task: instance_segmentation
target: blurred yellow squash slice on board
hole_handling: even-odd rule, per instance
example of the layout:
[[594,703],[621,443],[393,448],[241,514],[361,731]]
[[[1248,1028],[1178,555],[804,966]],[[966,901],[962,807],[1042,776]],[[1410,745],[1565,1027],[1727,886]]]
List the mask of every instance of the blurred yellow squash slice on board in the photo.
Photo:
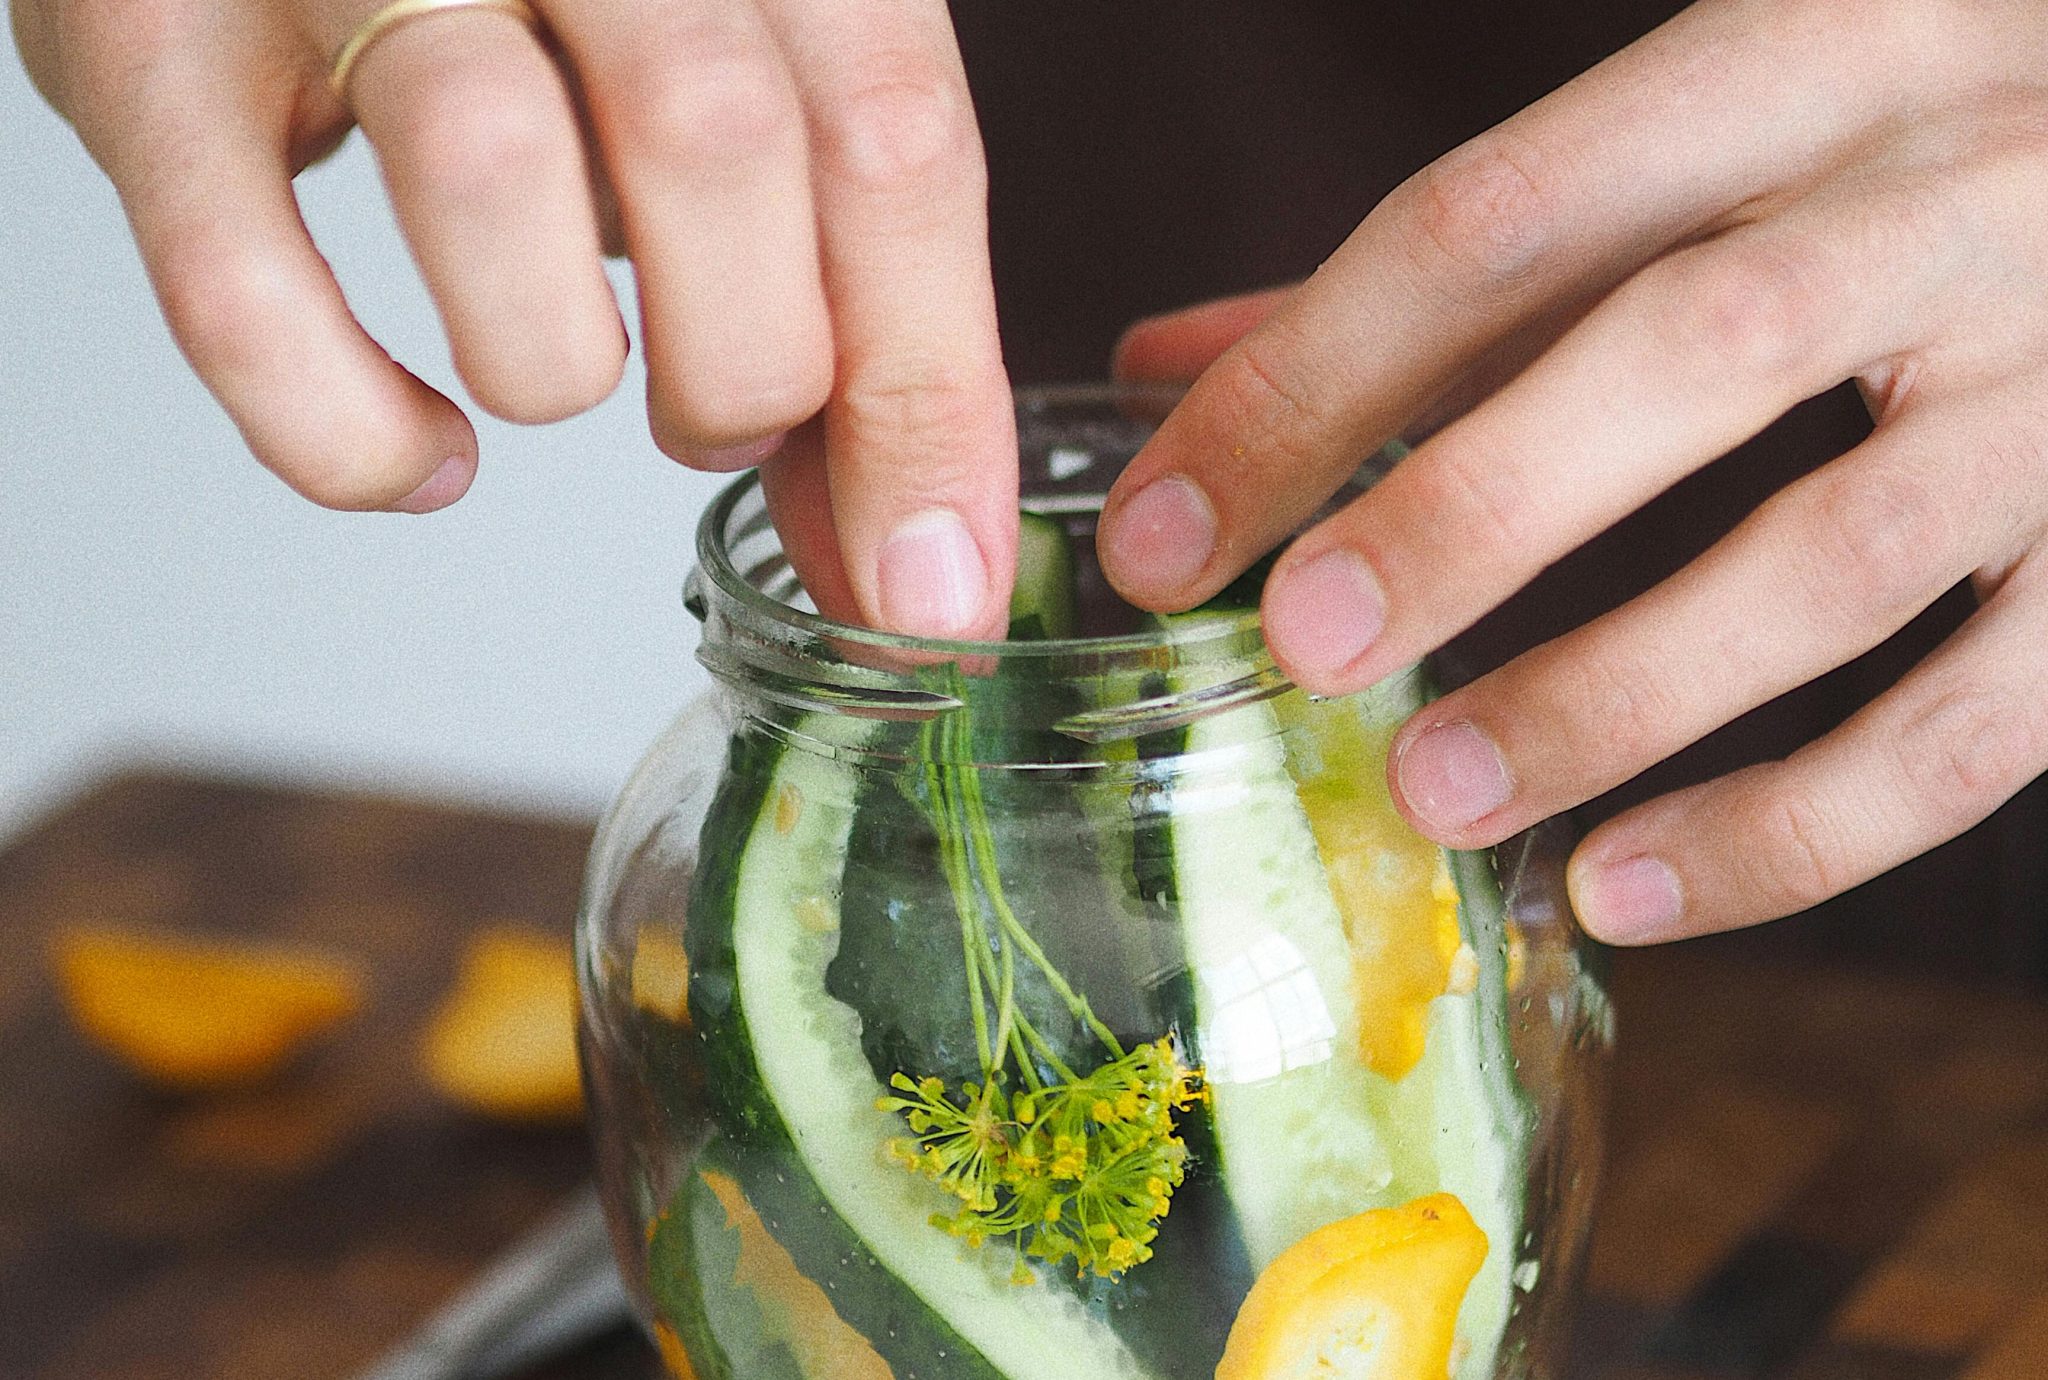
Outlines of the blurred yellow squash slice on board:
[[507,1120],[542,1122],[572,1121],[580,1117],[583,1105],[575,1040],[576,992],[573,962],[567,943],[518,926],[500,925],[481,930],[469,943],[455,985],[427,1027],[421,1048],[422,1067],[429,1081],[450,1099],[467,1108]]
[[362,1006],[365,985],[359,968],[342,960],[289,948],[152,936],[99,928],[74,928],[61,933],[52,945],[57,977],[72,1020],[87,1037],[154,1083],[181,1091],[245,1086],[273,1075],[308,1042],[353,1015]]
[[1450,1370],[1456,1322],[1465,1293],[1488,1253],[1487,1240],[1457,1197],[1441,1193],[1395,1208],[1372,1210],[1316,1230],[1280,1255],[1259,1277],[1234,1322],[1215,1380],[1444,1380]]

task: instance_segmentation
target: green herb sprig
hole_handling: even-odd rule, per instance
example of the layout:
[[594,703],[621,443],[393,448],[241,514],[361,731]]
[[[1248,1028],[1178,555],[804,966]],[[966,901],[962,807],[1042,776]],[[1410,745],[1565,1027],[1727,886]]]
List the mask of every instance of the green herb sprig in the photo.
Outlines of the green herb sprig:
[[[975,1246],[1006,1239],[1016,1253],[1012,1281],[1023,1285],[1035,1279],[1026,1257],[1054,1265],[1070,1261],[1078,1276],[1114,1277],[1150,1258],[1158,1227],[1185,1176],[1188,1153],[1174,1118],[1208,1096],[1200,1072],[1187,1065],[1170,1035],[1125,1049],[1018,919],[1004,892],[980,780],[965,755],[961,712],[923,728],[926,796],[944,872],[958,917],[981,1077],[952,1089],[939,1077],[892,1076],[897,1095],[878,1098],[877,1107],[903,1115],[912,1134],[887,1147],[895,1160],[960,1199],[958,1212],[933,1215],[933,1224]],[[1019,958],[1037,968],[1077,1021],[1094,1035],[1106,1058],[1085,1074],[1070,1067],[1015,1002]]]

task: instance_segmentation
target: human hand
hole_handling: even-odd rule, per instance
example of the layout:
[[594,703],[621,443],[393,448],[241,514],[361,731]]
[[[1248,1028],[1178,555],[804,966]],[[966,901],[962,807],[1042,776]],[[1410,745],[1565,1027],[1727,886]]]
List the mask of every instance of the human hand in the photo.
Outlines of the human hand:
[[1656,799],[1597,827],[1571,861],[1571,892],[1590,930],[1615,942],[1649,942],[1758,922],[1816,903],[1963,831],[2048,765],[2048,72],[2048,10],[2030,0],[1703,0],[1656,33],[1427,169],[1394,192],[1300,290],[1205,307],[1134,327],[1119,356],[1126,374],[1201,379],[1112,493],[1099,538],[1108,575],[1130,599],[1157,610],[1197,603],[1312,514],[1364,457],[1425,414],[1452,418],[1369,492],[1292,543],[1265,587],[1265,630],[1279,664],[1310,691],[1351,692],[1436,648],[1565,553],[1809,396],[1855,378],[1878,424],[1867,442],[1779,493],[1704,556],[1638,599],[1424,708],[1397,736],[1388,776],[1416,828],[1451,846],[1482,847],[1610,788],[1730,719],[1868,650],[1967,575],[1982,605],[1961,631],[1867,709],[1793,755]]
[[479,405],[514,422],[552,421],[592,406],[617,385],[627,342],[600,256],[608,203],[640,286],[652,432],[664,451],[699,469],[732,470],[767,458],[807,418],[830,444],[771,487],[823,537],[801,547],[813,585],[840,593],[839,611],[911,633],[960,633],[1000,627],[1015,542],[1014,440],[987,263],[983,162],[963,73],[943,0],[849,7],[834,0],[612,0],[578,5],[541,0],[546,40],[502,9],[457,8],[398,22],[361,53],[342,100],[329,86],[329,64],[376,0],[15,0],[12,16],[29,73],[115,182],[174,337],[263,463],[301,493],[329,507],[427,512],[457,500],[476,473],[477,438],[459,408],[388,358],[355,321],[300,218],[290,179],[338,144],[358,118],[376,151],[399,222],[444,321],[457,371]]

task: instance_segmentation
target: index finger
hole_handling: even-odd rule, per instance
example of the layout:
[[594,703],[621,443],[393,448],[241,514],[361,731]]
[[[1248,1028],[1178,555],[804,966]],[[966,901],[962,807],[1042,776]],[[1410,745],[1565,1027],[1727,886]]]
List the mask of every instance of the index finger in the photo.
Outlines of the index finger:
[[937,0],[849,8],[840,0],[771,0],[769,14],[792,60],[811,120],[823,266],[837,352],[834,389],[824,415],[830,504],[847,582],[865,618],[894,632],[939,637],[996,636],[1004,625],[1015,551],[1017,471],[1013,413],[997,335],[987,237],[985,173],[973,109],[945,5]]
[[286,151],[233,109],[213,109],[161,120],[148,137],[114,164],[119,189],[143,260],[173,336],[196,372],[235,423],[256,458],[298,492],[328,508],[425,513],[461,498],[477,471],[477,439],[455,404],[392,360],[356,321],[298,212]]
[[[1208,597],[1308,518],[1360,463],[1417,416],[1473,359],[1538,318],[1607,291],[1660,253],[1729,220],[1762,188],[1795,180],[1873,116],[1883,92],[1849,80],[1853,49],[1889,41],[1871,28],[1836,27],[1817,45],[1812,6],[1739,3],[1696,7],[1569,85],[1419,173],[1389,196],[1315,275],[1212,365],[1121,478],[1106,503],[1099,541],[1105,572],[1125,597],[1149,609],[1185,608]],[[1816,71],[1816,50],[1834,70]]]

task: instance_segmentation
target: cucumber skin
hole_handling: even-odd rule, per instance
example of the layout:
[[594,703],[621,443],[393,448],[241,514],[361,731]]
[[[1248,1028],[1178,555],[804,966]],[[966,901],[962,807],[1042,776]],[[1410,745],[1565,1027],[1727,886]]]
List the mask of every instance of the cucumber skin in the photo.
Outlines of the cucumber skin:
[[[710,1192],[701,1172],[706,1166],[730,1170],[713,1152],[705,1154],[680,1185],[668,1207],[656,1220],[648,1248],[649,1276],[658,1309],[682,1344],[697,1380],[809,1380],[788,1348],[770,1336],[755,1300],[738,1296],[749,1287],[738,1283],[735,1268],[740,1249],[737,1230],[727,1225],[725,1209]],[[728,1326],[752,1327],[761,1349],[733,1358],[719,1341],[719,1326],[712,1321],[707,1296],[720,1290],[736,1296],[727,1304],[735,1313]],[[733,1239],[717,1244],[731,1249],[731,1257],[725,1262],[704,1258],[706,1230],[730,1234]],[[714,1282],[712,1271],[733,1275]]]
[[694,1244],[691,1238],[692,1189],[699,1181],[694,1164],[676,1193],[654,1222],[647,1251],[648,1283],[657,1318],[674,1332],[690,1361],[697,1380],[747,1380],[734,1375],[729,1359],[713,1337],[697,1276]]
[[809,1278],[831,1281],[830,1295],[842,1319],[863,1334],[903,1380],[941,1376],[953,1380],[1007,1380],[875,1259],[863,1241],[839,1218],[805,1167],[755,1065],[744,1011],[740,1009],[734,940],[738,867],[732,866],[768,804],[768,789],[784,747],[760,735],[741,732],[732,738],[727,768],[703,827],[700,866],[692,891],[684,944],[690,961],[690,1005],[703,1047],[707,1087],[720,1153],[764,1223]]
[[1042,640],[1074,637],[1077,618],[1074,557],[1066,532],[1055,517],[1026,510],[1020,514],[1017,573],[1010,604],[1010,640]]

